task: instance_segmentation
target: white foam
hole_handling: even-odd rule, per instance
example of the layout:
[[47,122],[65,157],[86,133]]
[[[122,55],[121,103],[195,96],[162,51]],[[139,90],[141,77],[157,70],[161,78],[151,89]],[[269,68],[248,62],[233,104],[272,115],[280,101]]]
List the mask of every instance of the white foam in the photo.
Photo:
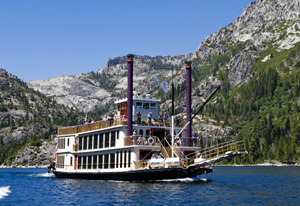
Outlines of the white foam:
[[12,192],[9,190],[10,186],[3,186],[5,187],[0,187],[0,199],[5,198],[3,197],[10,195],[8,194]]
[[192,182],[204,182],[208,180],[204,178],[200,178],[202,179],[195,177],[197,178],[183,178],[175,179],[171,179],[157,180],[158,182],[162,181],[163,182],[183,182],[187,183]]
[[34,173],[36,174],[30,174],[27,176],[34,177],[53,177],[56,176],[52,173],[36,173],[38,174]]
[[56,176],[52,173],[41,173],[36,175],[38,176],[36,177],[52,177]]

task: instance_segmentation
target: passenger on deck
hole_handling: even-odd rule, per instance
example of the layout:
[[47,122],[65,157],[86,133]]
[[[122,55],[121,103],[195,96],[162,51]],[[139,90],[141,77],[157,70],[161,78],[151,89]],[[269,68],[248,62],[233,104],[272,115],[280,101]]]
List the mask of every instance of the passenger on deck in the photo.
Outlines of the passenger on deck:
[[197,136],[198,135],[194,134],[192,136],[193,145],[194,147],[197,146]]
[[112,124],[113,120],[113,116],[112,115],[108,115],[108,117],[107,118],[110,123],[110,127]]
[[106,114],[103,118],[103,121],[107,121],[108,119],[107,115]]
[[123,114],[122,121],[127,121],[127,117],[128,116],[124,115]]
[[152,112],[148,112],[150,113],[147,115],[148,120],[148,124],[151,125],[153,114],[152,116]]
[[137,124],[140,125],[141,123],[141,114],[139,110],[136,114],[137,114]]
[[163,123],[163,119],[161,115],[158,116],[158,121],[159,123]]
[[136,129],[134,129],[132,135],[133,137],[137,136],[137,132]]
[[182,122],[181,121],[177,116],[175,120],[175,125],[178,126],[180,126],[178,125]]
[[167,126],[168,117],[167,113],[165,112],[163,116],[165,126],[166,124]]
[[114,117],[114,125],[117,125],[118,118],[117,113],[118,112],[115,112]]
[[139,145],[143,145],[143,139],[140,135],[137,142],[138,144]]

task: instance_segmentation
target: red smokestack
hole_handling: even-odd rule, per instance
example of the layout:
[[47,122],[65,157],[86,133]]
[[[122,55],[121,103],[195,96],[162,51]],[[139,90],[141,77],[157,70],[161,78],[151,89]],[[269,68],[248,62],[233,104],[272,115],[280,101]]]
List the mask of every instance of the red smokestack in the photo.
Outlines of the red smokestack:
[[191,110],[191,63],[193,62],[189,61],[186,61],[186,121],[191,123],[187,126],[186,134],[187,140],[186,142],[189,147],[190,144],[190,139],[192,135],[192,127]]
[[127,97],[127,136],[131,136],[132,132],[132,114],[133,96],[133,59],[134,55],[130,54],[128,54],[127,57],[128,74],[128,78]]

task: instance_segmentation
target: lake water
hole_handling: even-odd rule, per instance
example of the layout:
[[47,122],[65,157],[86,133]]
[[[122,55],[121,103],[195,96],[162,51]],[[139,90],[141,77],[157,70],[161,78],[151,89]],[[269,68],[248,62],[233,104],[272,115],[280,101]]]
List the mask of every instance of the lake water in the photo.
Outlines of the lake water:
[[198,178],[149,182],[96,181],[92,180],[81,180],[61,179],[55,178],[52,174],[48,174],[46,169],[0,169],[0,205],[300,205],[300,167],[220,167],[214,167],[214,174],[203,175]]

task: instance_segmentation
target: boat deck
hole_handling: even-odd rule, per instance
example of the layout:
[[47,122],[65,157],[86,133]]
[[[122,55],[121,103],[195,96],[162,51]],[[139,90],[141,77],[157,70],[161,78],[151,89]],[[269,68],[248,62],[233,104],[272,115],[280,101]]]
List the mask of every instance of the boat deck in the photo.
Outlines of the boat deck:
[[[117,118],[119,119],[104,121],[99,121],[92,123],[84,124],[80,125],[72,126],[61,128],[58,129],[58,135],[64,135],[80,133],[87,132],[95,130],[103,129],[115,126],[127,125],[127,121],[125,121],[120,118]],[[166,123],[154,122],[149,125],[148,122],[143,121],[138,125],[145,126],[164,127],[169,127],[170,125],[169,123],[165,124]],[[179,127],[183,126],[181,123],[180,125],[176,125]],[[133,122],[134,125],[137,125],[137,122]]]

